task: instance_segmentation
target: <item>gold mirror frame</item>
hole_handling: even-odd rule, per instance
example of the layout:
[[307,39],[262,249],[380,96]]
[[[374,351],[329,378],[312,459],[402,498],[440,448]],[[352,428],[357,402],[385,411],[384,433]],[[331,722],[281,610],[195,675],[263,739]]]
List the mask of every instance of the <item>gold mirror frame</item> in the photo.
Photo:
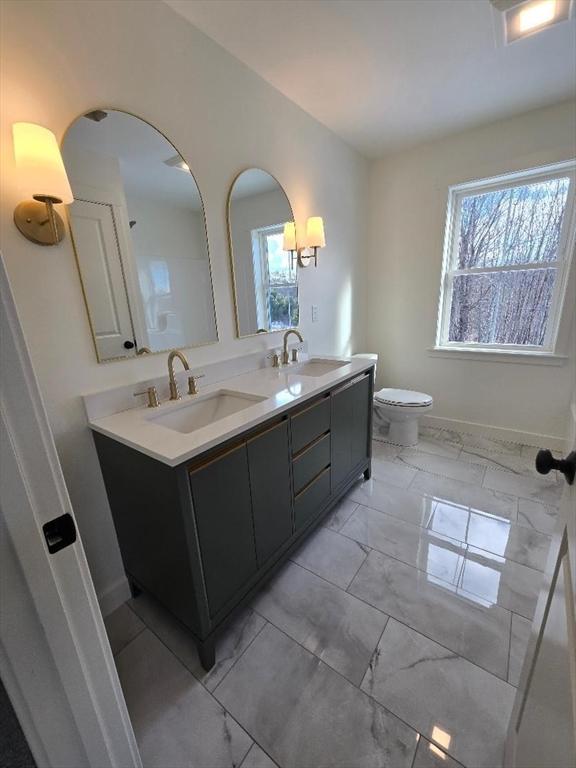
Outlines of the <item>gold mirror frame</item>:
[[[214,317],[214,323],[216,338],[212,341],[176,348],[180,350],[193,349],[219,343],[220,337],[214,289],[214,279],[207,226],[205,205],[199,184],[187,160],[179,149],[166,134],[145,118],[122,107],[104,106],[99,106],[90,109],[84,110],[70,121],[62,135],[59,145],[61,153],[63,154],[65,140],[70,128],[79,120],[89,114],[97,112],[119,112],[144,122],[163,137],[188,166],[188,171],[196,187],[202,208],[202,216],[208,261]],[[65,209],[66,226],[69,232],[90,330],[96,358],[99,364],[111,363],[137,359],[144,356],[165,354],[171,350],[165,350],[151,351],[147,346],[135,347],[135,356],[101,359],[99,355],[93,323],[79,261],[77,248],[74,238],[69,208],[66,204]],[[132,326],[134,330],[133,311],[127,296],[127,302]],[[126,282],[124,277],[124,289],[127,290]],[[121,262],[121,267],[124,275],[124,267]]]
[[[248,171],[254,170],[259,171],[268,175],[275,181],[283,192],[291,212],[292,221],[295,221],[292,205],[288,196],[283,186],[275,175],[264,169],[257,166],[248,166],[236,173],[231,183],[227,198],[226,211],[227,221],[229,257],[232,281],[232,286],[236,332],[237,338],[248,338],[275,333],[283,333],[288,329],[268,330],[261,330],[254,333],[245,334],[241,334],[240,329],[240,321],[238,305],[236,275],[234,264],[234,253],[232,239],[232,227],[230,211],[230,206],[235,185],[240,176]],[[293,327],[299,328],[300,323]]]

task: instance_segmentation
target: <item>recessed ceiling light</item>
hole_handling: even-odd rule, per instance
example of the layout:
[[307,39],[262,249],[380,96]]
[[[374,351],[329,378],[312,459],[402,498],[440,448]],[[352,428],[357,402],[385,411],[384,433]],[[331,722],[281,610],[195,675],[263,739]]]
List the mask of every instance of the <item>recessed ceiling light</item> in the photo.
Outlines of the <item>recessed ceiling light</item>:
[[168,166],[176,168],[185,172],[189,172],[190,170],[189,166],[183,159],[180,155],[176,155],[162,162]]
[[571,10],[571,0],[490,0],[495,8],[503,13],[503,21],[505,33],[505,42],[510,43],[539,32],[562,21],[569,19]]

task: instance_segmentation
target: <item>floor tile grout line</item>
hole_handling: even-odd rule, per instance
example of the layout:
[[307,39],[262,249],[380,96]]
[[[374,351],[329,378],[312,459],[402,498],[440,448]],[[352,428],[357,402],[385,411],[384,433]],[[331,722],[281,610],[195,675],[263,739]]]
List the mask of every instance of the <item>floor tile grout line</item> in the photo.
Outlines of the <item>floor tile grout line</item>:
[[[434,472],[411,466],[405,465],[405,468],[413,469],[416,473],[414,477],[405,487],[396,485],[391,482],[379,479],[373,475],[372,479],[373,479],[380,483],[385,483],[387,482],[391,485],[402,490],[408,490],[416,479],[420,473],[442,479],[465,484],[465,485],[492,491],[493,489],[488,488],[483,485],[483,481],[479,483],[452,477],[438,472]],[[397,466],[404,466],[403,464],[397,464]],[[396,462],[387,462],[393,464]],[[509,496],[514,494],[505,494]]]
[[[508,681],[491,670],[487,669],[481,665],[459,652],[441,642],[437,639],[428,635],[420,629],[417,629],[409,624],[404,620],[398,618],[392,614],[389,614],[356,594],[349,592],[352,596],[381,612],[383,614],[393,619],[404,626],[438,645],[451,653],[456,655],[499,680],[508,684]],[[513,613],[508,609],[498,606],[503,611],[510,614]]]
[[320,525],[320,527],[334,532],[339,533],[341,529],[355,512],[360,503],[356,501],[345,496],[339,503],[339,504],[346,500],[355,505],[349,516],[345,520],[338,529],[337,529],[325,524],[331,517],[333,512],[337,509],[338,505],[335,506],[331,512],[327,514]]
[[[422,454],[426,456],[432,456],[437,459],[444,460],[450,462],[454,462],[462,464],[468,467],[470,466],[486,469],[486,465],[481,464],[469,461],[463,461],[459,459],[451,457],[419,451],[417,448],[411,448],[414,452]],[[392,461],[387,463],[397,464],[413,469],[421,471],[428,471],[426,470],[421,470],[421,468],[409,463],[409,462],[401,459],[405,458],[399,455]],[[386,461],[386,459],[380,459],[380,461]],[[470,484],[476,484],[474,481]],[[486,473],[483,471],[482,476]],[[435,475],[439,473],[431,473]],[[443,476],[450,477],[446,475],[440,475]]]
[[[347,592],[349,586],[353,582],[369,555],[374,549],[368,545],[366,545],[353,539],[348,539],[353,541],[363,547],[366,547],[365,555],[361,563],[357,569],[353,576],[348,583],[344,590],[347,594],[351,594]],[[345,534],[340,534],[347,538]]]
[[[532,525],[526,525],[519,522],[502,514],[485,510],[476,509],[473,505],[469,504],[468,505],[448,499],[444,499],[450,506],[485,516],[498,518],[515,524],[522,528],[528,529],[546,536],[551,536],[547,532],[539,530]],[[354,502],[359,506],[367,507],[413,526],[418,527],[425,527],[417,523],[412,523],[399,516],[378,508],[367,503],[365,500],[358,502],[354,499]],[[401,490],[408,491],[419,496],[424,500],[437,501],[436,497],[430,495],[417,490],[413,490],[408,487],[404,489],[397,486],[391,486],[396,490]],[[514,507],[513,514],[517,517],[518,513],[517,509],[520,501],[527,499],[506,493],[501,495],[506,495],[514,502],[513,507]],[[386,481],[376,481],[381,485],[387,485]],[[342,526],[343,528],[356,510],[354,511]],[[546,505],[540,502],[534,502],[546,507]],[[491,489],[482,488],[482,490],[490,491]],[[451,480],[451,478],[440,478]],[[355,488],[350,491],[353,493]],[[341,529],[337,531],[341,533]]]
[[[481,553],[485,553],[494,557],[499,557],[510,563],[518,565],[529,569],[538,573],[543,573],[543,570],[491,551],[470,543],[457,539],[451,537],[446,534],[441,535],[450,541],[448,543],[454,542],[462,546],[459,548],[467,549],[470,547],[480,551],[480,555],[483,556]],[[418,567],[405,561],[400,558],[385,552],[383,552],[372,545],[356,540],[341,530],[335,532],[346,538],[369,548],[389,557],[412,567],[424,573],[429,573]],[[363,504],[358,505],[362,506],[384,515],[400,523],[426,531],[427,527],[412,523],[382,510]],[[528,528],[524,526],[519,526],[546,537],[551,538],[548,534]],[[474,509],[474,513],[486,516],[497,517],[488,513],[483,513]],[[513,524],[515,522],[506,518],[501,519]],[[439,577],[435,577],[443,581],[447,581]],[[394,542],[390,539],[393,544]]]
[[422,734],[418,731],[418,737],[416,743],[416,748],[414,752],[410,766],[410,768],[414,768],[416,760],[417,753],[420,746],[421,739],[423,738]]
[[[146,624],[141,618],[133,609],[129,604],[129,600],[127,600],[111,613],[113,613],[123,606],[122,605],[126,606],[131,613],[141,622],[142,626],[135,635],[118,650],[115,653],[113,650],[113,655],[114,659],[134,640],[146,629]],[[106,632],[106,633],[108,637],[108,633]]]
[[[117,656],[118,656],[134,641],[141,635],[144,630],[148,628],[147,625],[142,622],[143,626],[134,636],[119,649],[113,652],[113,656],[115,660]],[[108,639],[109,643],[110,643],[109,637]]]
[[[420,630],[413,627],[404,621],[384,611],[361,597],[360,596],[348,591],[348,587],[345,591],[340,586],[336,585],[319,575],[299,564],[294,563],[297,567],[302,568],[331,586],[341,591],[358,600],[364,604],[375,610],[387,618],[386,625],[391,617],[405,626],[409,629],[425,637],[429,640],[435,643],[451,653],[454,653],[470,663],[486,672],[496,678],[504,682],[508,682],[493,672],[483,667],[467,657],[440,642],[436,639],[427,635]],[[313,654],[316,658],[320,658],[312,651],[308,651],[308,649],[286,632],[278,627],[268,618],[262,614],[252,603],[250,608],[262,618],[266,621],[274,626],[296,642],[309,652]],[[501,606],[497,606],[500,610],[510,614],[512,613],[510,610]],[[323,662],[329,666],[330,666],[327,662]],[[372,549],[371,552],[377,551]],[[413,568],[413,566],[407,566]],[[402,563],[404,565],[408,564]]]
[[[404,467],[408,469],[413,469],[417,472],[422,472],[449,480],[453,480],[459,482],[493,491],[490,487],[485,485],[486,474],[488,469],[510,475],[519,479],[525,479],[536,480],[541,479],[529,474],[519,473],[501,468],[490,467],[473,462],[465,462],[448,457],[428,453],[427,455],[442,459],[446,459],[459,462],[463,464],[471,464],[476,467],[481,467],[483,470],[481,482],[464,480],[447,475],[440,472],[434,472],[416,467],[404,461],[397,461],[398,457],[391,461],[385,458],[373,457],[373,460]],[[412,484],[417,477],[413,477],[405,487],[401,486],[394,486],[407,490]],[[546,487],[553,488],[560,484],[550,482],[544,484]],[[538,501],[543,504],[550,503],[527,497],[520,497],[529,500]]]
[[243,729],[249,734],[253,741],[253,742],[238,768],[242,768],[243,765],[248,755],[252,749],[255,744],[259,749],[276,765],[280,768],[279,764],[274,760],[267,750],[262,747],[262,746],[247,729]]
[[[138,614],[136,614],[140,619],[144,625],[144,628],[149,630],[171,654],[188,672],[196,682],[203,687],[206,692],[213,696],[213,690],[210,690],[204,681],[198,677],[188,665],[168,644],[151,625],[147,624]],[[231,668],[233,667],[264,628],[265,625],[263,625],[239,656],[234,661],[230,668],[219,682],[214,689],[214,691],[227,675]],[[191,643],[194,643],[192,636],[191,637]]]
[[[264,623],[243,651],[237,657],[213,690],[209,689],[202,680],[198,678],[183,660],[157,633],[152,627],[148,624],[128,605],[129,609],[139,618],[143,625],[143,629],[138,633],[138,637],[145,630],[150,631],[156,638],[168,651],[184,668],[192,678],[196,682],[209,694],[231,719],[251,738],[253,743],[258,743],[251,733],[243,726],[238,721],[234,716],[220,701],[214,694],[216,690],[228,675],[235,665],[261,633],[269,621],[252,609],[248,609],[262,618]],[[240,765],[246,758],[253,744],[251,744],[243,757]],[[258,745],[267,755],[268,753],[259,744]],[[135,638],[126,645],[131,644]]]
[[387,627],[388,627],[391,617],[387,614],[387,619],[381,632],[376,645],[369,658],[368,663],[365,669],[360,682],[359,689],[362,690],[362,685],[370,668],[374,655],[377,651],[382,641],[383,636]]
[[[388,624],[390,617],[394,619],[416,633],[420,634],[450,652],[454,653],[475,666],[490,674],[498,679],[509,682],[503,678],[472,660],[451,648],[441,643],[436,639],[427,635],[404,621],[384,611],[361,597],[360,596],[348,591],[356,576],[354,578],[348,588],[344,589],[305,567],[297,563],[293,563],[293,565],[307,571],[332,587],[341,591],[381,614],[387,617],[384,629]],[[213,695],[216,690],[227,676],[232,669],[264,629],[266,624],[263,625],[255,636],[246,647],[242,653],[237,657],[230,668],[212,691],[193,673],[185,663],[157,634],[139,615],[138,617],[144,624],[145,628],[148,628],[178,661],[185,667],[195,680],[197,680],[205,689],[209,693]],[[266,622],[274,626],[300,645],[304,649],[318,658],[314,652],[310,651],[298,641],[286,632],[278,627],[269,619],[262,614],[252,605],[249,608]],[[427,573],[415,567],[391,556],[369,547],[370,550],[364,559],[362,564],[358,570],[356,575],[365,563],[370,553],[374,551],[411,568],[421,573]],[[503,611],[512,614],[510,610],[501,606],[497,606]],[[443,582],[452,586],[449,582]],[[340,673],[343,678],[348,679]],[[510,652],[510,644],[509,646],[508,653]],[[350,679],[351,684],[355,685]]]
[[[308,654],[314,657],[318,664],[324,666],[339,676],[343,680],[354,687],[357,690],[368,697],[386,712],[390,714],[412,730],[419,734],[417,729],[380,702],[373,696],[362,688],[347,677],[340,671],[333,667],[315,653],[306,647],[299,641],[294,638],[285,630],[279,627],[273,622],[263,616],[256,611],[269,624],[291,641],[298,645],[304,651]],[[388,624],[391,617],[387,615],[386,623],[380,636],[381,637]]]
[[[420,573],[431,576],[448,585],[453,586],[458,586],[458,585],[443,578],[435,575],[398,557],[389,554],[369,545],[365,545],[372,551],[396,561],[404,565],[412,568]],[[517,565],[519,565],[537,573],[543,574],[543,572],[530,566],[508,559],[508,562]],[[464,590],[464,591],[470,594],[483,599],[482,595],[475,593],[468,589]],[[493,604],[503,609],[512,612],[511,609],[504,607],[497,602]],[[464,549],[468,549],[470,545],[465,545]],[[480,551],[492,554],[485,550]],[[476,549],[481,549],[477,547],[473,547]],[[348,591],[348,586],[345,590]]]
[[[340,677],[359,690],[361,690],[360,685],[356,683],[339,670],[334,667],[316,653],[308,648],[300,641],[295,638],[275,623],[254,609],[265,621],[292,641],[298,645],[305,651],[313,656],[318,661],[339,675]],[[386,618],[384,625],[384,629],[387,624],[390,616],[380,611]]]
[[[332,582],[306,566],[296,562],[290,561],[293,565],[306,571],[330,586],[339,590],[343,593],[358,600],[372,608],[382,615],[389,616],[385,612],[361,599],[349,592],[344,588]],[[362,565],[363,565],[370,552],[375,551],[370,547],[368,547],[369,551],[363,561]],[[264,616],[258,612],[256,608],[254,608],[252,603],[251,609],[253,610],[264,618]],[[360,567],[357,572],[359,571],[362,566]]]
[[[231,712],[229,712],[215,696],[213,692],[196,676],[188,666],[167,644],[152,628],[151,626],[147,624],[139,617],[144,625],[144,629],[122,650],[124,650],[147,629],[166,649],[173,658],[177,660],[194,681],[208,694],[236,724],[236,725],[254,741],[253,737],[244,726],[241,725]],[[243,763],[252,745],[250,747],[242,758]],[[128,714],[131,719],[133,718],[128,710]],[[263,626],[257,634],[264,628]]]
[[[273,622],[263,616],[253,609],[257,613],[279,632],[302,648],[306,653],[314,657],[319,664],[326,667],[339,676],[343,680],[351,685],[371,700],[386,713],[398,720],[419,736],[424,736],[415,726],[411,724],[377,699],[370,693],[365,690],[355,683],[348,678],[341,672],[328,664],[325,660],[321,658],[303,645],[284,630],[279,627]],[[480,667],[459,654],[448,648],[437,643],[447,651],[470,663],[504,683],[508,685],[508,682],[481,667]],[[388,617],[380,637],[381,638],[388,625],[391,618],[396,618],[387,614]],[[442,747],[443,750],[457,761],[456,757],[447,751],[445,747]],[[403,625],[407,627],[418,634],[423,634],[405,624]],[[425,737],[427,741],[434,743],[431,738]],[[241,727],[251,736],[250,732],[243,726]],[[398,623],[402,624],[404,623],[395,619]],[[426,639],[434,641],[430,638]],[[378,644],[381,643],[379,639]],[[217,699],[222,706],[221,702]],[[418,742],[415,747],[417,748]]]
[[[246,728],[245,728],[238,723],[239,727],[248,735],[252,743],[248,747],[247,751],[243,756],[239,764],[238,763],[238,768],[241,768],[252,748],[255,742],[253,738]],[[235,718],[224,708],[220,702],[217,702],[221,708],[225,710],[223,711],[228,715],[236,722],[237,722]]]
[[[303,645],[284,630],[268,619],[255,608],[251,607],[252,611],[263,619],[264,624],[237,658],[213,690],[208,689],[201,680],[199,680],[182,660],[156,633],[141,617],[136,614],[145,626],[138,636],[147,628],[168,651],[186,670],[194,681],[198,683],[218,704],[231,719],[267,754],[249,730],[227,709],[215,694],[232,670],[269,624],[299,646],[307,653],[315,657],[319,663],[326,666],[355,688],[373,701],[386,712],[401,722],[417,734],[423,736],[415,727],[384,705],[368,692],[361,688],[361,684],[366,674],[366,670],[359,685],[354,682]],[[417,633],[455,655],[505,683],[511,685],[505,680],[467,658],[393,616],[384,612],[359,598],[363,602],[386,616],[386,621],[370,659],[378,646],[391,618],[412,631]],[[241,761],[244,761],[252,746],[251,744]],[[136,637],[125,646],[126,649],[136,638]]]
[[262,626],[243,651],[239,654],[230,667],[215,687],[211,693],[214,695],[216,691],[222,683],[227,677],[231,671],[248,650],[258,637],[265,628],[268,622],[269,621],[252,608],[248,608],[254,613],[264,620],[264,624]]
[[[503,443],[508,446],[518,447],[520,450],[516,453],[494,449],[485,449],[491,452],[508,456],[523,456],[521,448],[534,448],[524,443],[478,435],[479,439],[486,439],[492,442]],[[474,434],[469,432],[462,432],[455,430],[448,430],[441,427],[431,427],[438,431],[448,431],[461,437],[468,436],[474,437]],[[481,446],[472,444],[466,445],[463,441],[459,441],[457,446],[460,451],[467,450],[470,448],[481,449]],[[455,443],[448,440],[443,441],[439,440],[438,442],[445,444],[451,447],[456,447]],[[398,445],[388,441],[383,437],[378,441],[390,445]],[[422,435],[421,429],[420,435],[426,440],[426,434]],[[423,429],[426,430],[428,426],[424,425]]]

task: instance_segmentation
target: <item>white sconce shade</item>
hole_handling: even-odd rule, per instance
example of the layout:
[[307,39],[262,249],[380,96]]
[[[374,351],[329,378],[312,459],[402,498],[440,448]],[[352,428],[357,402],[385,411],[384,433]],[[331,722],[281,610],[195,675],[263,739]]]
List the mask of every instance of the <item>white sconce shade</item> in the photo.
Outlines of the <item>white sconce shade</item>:
[[284,223],[283,240],[283,251],[294,251],[297,249],[296,240],[296,234],[295,223],[293,221]]
[[27,199],[32,198],[42,200],[49,198],[54,202],[71,203],[74,199],[56,138],[50,130],[39,125],[21,122],[13,124],[13,132],[14,154],[17,168],[19,185],[23,194]]
[[322,217],[317,216],[308,218],[307,223],[307,244],[309,248],[322,248],[326,245],[323,221]]

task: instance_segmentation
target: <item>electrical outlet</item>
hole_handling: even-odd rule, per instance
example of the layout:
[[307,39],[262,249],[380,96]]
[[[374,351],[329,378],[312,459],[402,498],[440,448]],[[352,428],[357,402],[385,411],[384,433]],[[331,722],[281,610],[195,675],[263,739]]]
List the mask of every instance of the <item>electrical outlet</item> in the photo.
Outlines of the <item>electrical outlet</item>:
[[311,305],[311,319],[312,323],[314,323],[318,322],[318,316],[319,310],[318,305]]

